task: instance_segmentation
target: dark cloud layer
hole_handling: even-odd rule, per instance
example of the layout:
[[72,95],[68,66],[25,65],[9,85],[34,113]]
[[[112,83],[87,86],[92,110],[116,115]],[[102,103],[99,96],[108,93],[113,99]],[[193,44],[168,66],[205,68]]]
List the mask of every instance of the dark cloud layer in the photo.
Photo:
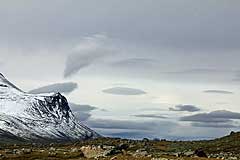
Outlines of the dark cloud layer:
[[180,120],[183,121],[188,121],[205,122],[227,122],[232,119],[240,119],[240,113],[236,112],[234,112],[223,110],[216,110],[218,111],[214,111],[209,113],[201,113],[189,116],[182,117]]
[[91,117],[91,113],[89,113],[93,110],[97,109],[98,108],[93,106],[87,105],[81,105],[73,103],[69,103],[69,105],[75,117],[80,121],[85,121],[89,118]]
[[65,93],[69,93],[73,91],[78,87],[77,83],[71,82],[67,82],[63,83],[58,83],[45,86],[29,91],[29,93],[35,94],[46,93],[56,92]]
[[125,87],[114,87],[112,88],[106,89],[102,91],[102,92],[110,94],[119,95],[128,95],[126,96],[131,95],[141,95],[146,94],[146,92],[140,89],[131,88]]
[[151,130],[154,123],[155,122],[148,122],[146,123],[142,122],[138,122],[134,121],[122,120],[102,119],[98,119],[96,120],[90,120],[87,122],[92,128],[111,129],[126,129],[143,130]]
[[[124,39],[132,41],[137,41],[142,44],[150,44],[161,45],[165,47],[172,48],[203,50],[239,49],[239,29],[240,23],[236,20],[239,13],[239,2],[235,1],[230,3],[223,1],[217,3],[211,1],[206,3],[199,0],[195,1],[185,0],[181,2],[152,1],[140,1],[134,0],[125,4],[121,0],[115,1],[106,0],[99,2],[100,1],[89,2],[78,1],[73,3],[72,1],[60,1],[53,0],[46,5],[44,10],[40,10],[38,6],[43,4],[35,1],[27,3],[23,6],[21,3],[1,2],[1,13],[0,19],[8,18],[7,22],[2,24],[0,32],[2,36],[1,40],[9,41],[13,43],[25,39],[24,43],[39,42],[44,43],[56,43],[74,40],[82,34],[101,32],[107,31]],[[118,28],[121,23],[121,29]],[[31,27],[31,32],[28,31]],[[54,15],[52,12],[54,9]]]
[[175,106],[175,108],[171,108],[173,107],[169,108],[170,111],[184,111],[193,112],[200,111],[200,108],[197,107],[193,105],[179,105]]
[[234,125],[233,124],[225,123],[215,123],[217,122],[212,123],[214,122],[210,123],[212,122],[208,123],[195,122],[191,124],[192,126],[197,127],[201,127],[216,128],[234,128],[238,127]]
[[[178,125],[172,122],[167,122],[158,120],[150,121],[145,121],[127,120],[123,120],[103,119],[92,119],[90,118],[86,123],[88,126],[105,135],[114,136],[123,136],[126,138],[132,138],[137,139],[135,138],[152,137],[152,138],[159,137],[165,137],[169,136],[169,132],[175,127]],[[137,132],[139,133],[137,134],[133,134]]]
[[234,93],[230,91],[220,90],[205,90],[204,93],[210,93],[223,94],[234,94]]
[[139,115],[134,115],[135,117],[148,118],[156,118],[165,119],[166,117],[161,115],[153,114],[137,114]]
[[127,131],[125,132],[109,133],[108,132],[107,136],[114,137],[128,138],[141,139],[144,137],[148,137],[151,136],[151,133],[146,132],[142,131],[143,132],[135,131]]
[[223,110],[219,110],[208,113],[201,113],[189,116],[185,116],[180,118],[180,121],[186,121],[193,122],[192,124],[193,126],[202,127],[207,127],[226,128],[224,127],[229,128],[236,127],[236,126],[233,122],[233,120],[240,120],[240,113]]

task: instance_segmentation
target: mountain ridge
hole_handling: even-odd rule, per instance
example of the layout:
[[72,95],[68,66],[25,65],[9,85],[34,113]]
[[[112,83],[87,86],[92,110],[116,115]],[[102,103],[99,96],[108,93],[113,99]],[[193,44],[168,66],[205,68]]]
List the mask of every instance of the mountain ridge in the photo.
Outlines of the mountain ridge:
[[59,141],[63,141],[80,140],[99,137],[100,135],[95,132],[89,128],[77,121],[70,108],[67,99],[60,93],[38,94],[30,94],[23,91],[17,87],[9,81],[0,73],[0,130],[8,135],[19,137],[20,139],[29,140],[35,141],[41,139],[50,139]]

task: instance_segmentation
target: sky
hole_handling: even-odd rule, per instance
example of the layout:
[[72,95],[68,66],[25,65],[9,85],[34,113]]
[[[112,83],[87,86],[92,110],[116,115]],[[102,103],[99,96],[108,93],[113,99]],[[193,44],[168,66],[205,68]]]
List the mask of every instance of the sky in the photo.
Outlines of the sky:
[[23,90],[30,93],[61,92],[66,96],[73,111],[78,119],[104,136],[109,136],[140,139],[145,137],[150,138],[179,139],[206,139],[219,137],[240,129],[240,104],[239,100],[240,90],[240,23],[239,19],[240,11],[240,0],[205,0],[173,0],[169,1],[159,0],[114,0],[90,0],[86,1],[62,0],[41,1],[27,0],[21,1],[9,0],[0,2],[0,72],[6,76],[10,81]]

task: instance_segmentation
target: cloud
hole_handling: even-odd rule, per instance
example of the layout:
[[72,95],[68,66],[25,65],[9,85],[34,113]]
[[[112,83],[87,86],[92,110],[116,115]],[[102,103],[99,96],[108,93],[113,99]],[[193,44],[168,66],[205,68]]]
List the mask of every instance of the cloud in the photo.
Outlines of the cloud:
[[125,59],[113,62],[111,65],[115,67],[122,67],[130,69],[128,68],[130,67],[135,67],[140,68],[147,67],[156,66],[157,62],[157,61],[152,59],[146,58],[127,58],[129,59]]
[[113,48],[112,47],[109,43],[109,39],[107,36],[100,34],[96,34],[90,37],[85,37],[81,43],[73,50],[73,53],[68,56],[66,62],[65,66],[64,75],[65,78],[71,76],[75,74],[80,70],[89,66],[96,62],[96,61],[101,59],[109,54],[114,52]]
[[148,134],[150,134],[143,131],[142,132],[136,131],[127,131],[123,132],[119,131],[121,132],[112,133],[108,133],[107,136],[114,137],[128,138],[132,138],[133,136],[133,139],[142,139],[144,137],[148,137]]
[[[117,35],[122,39],[135,42],[144,45],[154,44],[160,46],[171,48],[202,50],[214,50],[239,49],[239,29],[240,23],[235,21],[239,12],[239,2],[233,2],[226,8],[226,2],[222,1],[217,4],[212,6],[210,2],[205,3],[201,1],[193,2],[186,0],[182,3],[176,2],[155,1],[150,4],[146,1],[140,2],[135,0],[127,3],[114,2],[108,0],[94,5],[90,2],[76,2],[72,3],[67,1],[61,2],[55,1],[49,2],[44,11],[34,9],[41,4],[34,1],[23,6],[19,3],[1,2],[0,8],[3,13],[0,18],[8,17],[10,23],[2,24],[0,32],[2,36],[0,40],[6,43],[10,41],[10,45],[16,44],[22,40],[26,43],[34,43],[41,42],[50,43],[68,42],[76,39],[82,34],[95,33],[101,31],[107,31],[111,34]],[[199,8],[192,16],[193,8]],[[117,4],[118,10],[111,8]],[[26,23],[19,23],[15,26],[16,21]],[[55,14],[51,14],[53,9],[55,9]],[[10,14],[13,10],[17,14]],[[30,27],[33,32],[28,32]],[[136,8],[136,2],[138,2],[138,8]],[[185,7],[186,2],[188,4],[188,8]],[[175,11],[181,9],[181,13]],[[224,18],[225,22],[220,21]],[[121,30],[119,25],[118,21],[121,25]],[[16,16],[21,14],[22,17]],[[125,14],[130,12],[133,14]],[[148,29],[151,25],[151,30]],[[117,17],[111,15],[116,15]],[[25,43],[20,43],[20,45]]]
[[193,126],[202,127],[214,127],[218,128],[222,127],[222,128],[226,127],[229,128],[236,127],[233,120],[240,120],[240,113],[223,110],[219,110],[208,113],[202,113],[189,116],[185,116],[180,118],[180,121],[186,121],[193,122],[192,124]]
[[98,108],[90,105],[83,105],[72,103],[70,102],[69,104],[72,110],[75,111],[88,112],[96,109]]
[[158,118],[162,119],[167,118],[165,116],[154,114],[140,114],[136,115],[132,115],[136,117],[149,118]]
[[214,111],[209,113],[201,113],[189,116],[182,117],[180,120],[183,121],[187,121],[204,122],[227,122],[231,120],[232,119],[240,119],[240,113],[234,112],[223,110],[216,110],[218,111]]
[[206,93],[210,93],[223,94],[234,94],[234,93],[230,91],[220,90],[206,90],[202,92]]
[[[151,138],[160,137],[168,137],[170,132],[177,126],[177,124],[169,121],[162,121],[158,120],[150,121],[143,121],[129,120],[99,119],[93,119],[91,118],[85,122],[89,127],[104,135],[109,136],[122,136],[125,138],[134,138],[132,139],[147,137]],[[135,133],[142,133],[140,134],[133,134]]]
[[193,112],[200,111],[200,108],[197,107],[193,105],[179,105],[175,106],[175,108],[171,108],[173,107],[169,108],[170,111],[184,111]]
[[87,122],[92,128],[111,129],[126,129],[143,130],[151,130],[154,123],[155,122],[149,122],[145,123],[143,122],[139,122],[127,120],[122,120],[104,119],[92,119],[94,120],[90,120]]
[[69,105],[75,117],[80,121],[85,121],[91,117],[91,113],[89,113],[93,110],[99,109],[98,108],[93,106],[87,105],[82,105],[73,103],[69,103]]
[[202,74],[217,73],[221,72],[223,71],[218,69],[204,68],[192,68],[194,69],[189,69],[176,71],[166,72],[164,73],[173,74]]
[[35,94],[46,93],[56,92],[65,93],[69,93],[73,91],[78,88],[78,87],[77,83],[71,82],[66,82],[64,83],[57,83],[45,86],[29,91],[29,93]]
[[107,89],[106,89],[102,91],[102,92],[110,94],[119,95],[141,95],[146,94],[146,92],[140,89],[131,88],[125,87],[115,87]]
[[190,124],[195,127],[202,127],[217,128],[235,128],[238,126],[232,125],[234,124],[224,123],[212,123],[214,122],[210,123],[206,123],[197,122]]

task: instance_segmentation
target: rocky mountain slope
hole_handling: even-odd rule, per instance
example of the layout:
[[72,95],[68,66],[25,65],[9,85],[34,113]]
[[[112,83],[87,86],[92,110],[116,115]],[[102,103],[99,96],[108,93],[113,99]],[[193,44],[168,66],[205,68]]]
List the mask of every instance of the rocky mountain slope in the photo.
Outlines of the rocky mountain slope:
[[64,96],[59,93],[53,93],[37,95],[38,94],[29,94],[24,92],[20,89],[7,80],[1,73],[0,76],[0,139],[5,140],[7,139],[12,140],[16,140],[20,141],[25,140],[32,140],[30,141],[39,140],[57,140],[62,141],[77,140],[93,138],[100,137],[97,133],[85,126],[76,120],[68,104],[67,100]]

